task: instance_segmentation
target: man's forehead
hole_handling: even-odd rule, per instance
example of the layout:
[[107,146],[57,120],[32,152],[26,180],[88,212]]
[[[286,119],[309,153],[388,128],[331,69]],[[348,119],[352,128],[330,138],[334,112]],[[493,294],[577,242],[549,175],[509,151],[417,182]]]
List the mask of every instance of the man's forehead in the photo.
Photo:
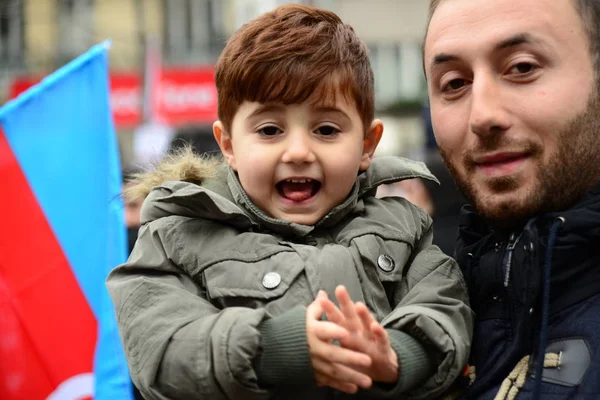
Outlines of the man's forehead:
[[428,64],[439,53],[453,52],[467,49],[479,51],[502,47],[504,42],[524,37],[533,42],[552,41],[554,36],[564,36],[566,31],[581,30],[581,22],[573,6],[572,0],[496,0],[492,1],[484,0],[443,0],[433,14],[428,30],[425,45],[425,54]]
[[493,1],[485,0],[440,0],[438,1],[431,1],[433,9],[429,9],[432,14],[430,17],[435,17],[435,14],[443,13],[445,14],[449,11],[455,11],[454,15],[459,16],[467,7],[474,13],[480,11],[479,15],[492,15],[496,13],[502,13],[508,11],[518,11],[530,9],[539,9],[548,10],[552,8],[551,6],[556,6],[555,10],[559,12],[567,8],[576,9],[577,0],[497,0]]

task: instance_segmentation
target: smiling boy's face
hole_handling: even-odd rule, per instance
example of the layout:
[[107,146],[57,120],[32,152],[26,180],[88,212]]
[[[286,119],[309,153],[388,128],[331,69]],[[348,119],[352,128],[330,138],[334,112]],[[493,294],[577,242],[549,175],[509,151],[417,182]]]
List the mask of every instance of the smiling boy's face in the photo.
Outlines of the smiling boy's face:
[[218,120],[214,125],[214,134],[228,163],[238,174],[242,186],[254,204],[271,217],[304,225],[314,225],[332,209],[343,202],[351,191],[358,173],[368,168],[383,130],[382,122],[375,120],[365,132],[361,118],[355,107],[344,100],[344,96],[338,95],[334,104],[326,107],[317,106],[308,101],[300,104],[289,105],[242,102],[231,124],[231,132],[225,132],[222,124]]

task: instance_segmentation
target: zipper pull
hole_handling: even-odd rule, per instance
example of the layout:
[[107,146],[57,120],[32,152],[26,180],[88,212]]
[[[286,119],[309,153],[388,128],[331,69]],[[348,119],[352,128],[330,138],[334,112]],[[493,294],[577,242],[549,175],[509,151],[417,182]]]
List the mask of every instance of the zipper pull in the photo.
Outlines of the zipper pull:
[[521,235],[515,238],[516,235],[513,233],[511,233],[508,244],[506,250],[507,252],[505,257],[504,268],[505,273],[504,282],[504,288],[508,287],[510,276],[510,272],[512,264],[512,260],[513,252],[515,248],[521,237]]

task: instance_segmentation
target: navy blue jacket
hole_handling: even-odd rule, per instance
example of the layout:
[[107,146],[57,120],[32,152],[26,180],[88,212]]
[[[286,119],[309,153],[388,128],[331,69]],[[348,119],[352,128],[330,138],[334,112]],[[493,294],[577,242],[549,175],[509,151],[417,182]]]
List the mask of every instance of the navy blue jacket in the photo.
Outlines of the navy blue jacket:
[[[600,184],[573,207],[563,212],[543,214],[527,222],[526,226],[511,232],[503,232],[491,229],[468,205],[462,210],[459,228],[459,237],[455,255],[464,273],[476,319],[470,364],[476,367],[476,380],[464,395],[465,399],[494,399],[505,380],[523,357],[530,355],[531,362],[526,364],[524,385],[506,382],[507,387],[519,386],[517,400],[536,399],[560,400],[569,399],[600,399]],[[556,363],[537,369],[541,361],[539,348],[552,355]]]

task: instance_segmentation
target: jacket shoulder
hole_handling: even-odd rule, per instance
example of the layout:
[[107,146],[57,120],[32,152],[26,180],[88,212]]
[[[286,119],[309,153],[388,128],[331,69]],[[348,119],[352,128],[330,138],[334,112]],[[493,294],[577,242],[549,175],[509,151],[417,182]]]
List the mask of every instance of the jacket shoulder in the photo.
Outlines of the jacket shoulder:
[[425,211],[411,203],[407,199],[400,197],[393,197],[377,198],[373,196],[363,197],[364,208],[362,212],[348,216],[339,232],[339,242],[349,241],[359,236],[374,235],[387,239],[405,242],[413,244],[417,242],[431,229],[432,219]]

